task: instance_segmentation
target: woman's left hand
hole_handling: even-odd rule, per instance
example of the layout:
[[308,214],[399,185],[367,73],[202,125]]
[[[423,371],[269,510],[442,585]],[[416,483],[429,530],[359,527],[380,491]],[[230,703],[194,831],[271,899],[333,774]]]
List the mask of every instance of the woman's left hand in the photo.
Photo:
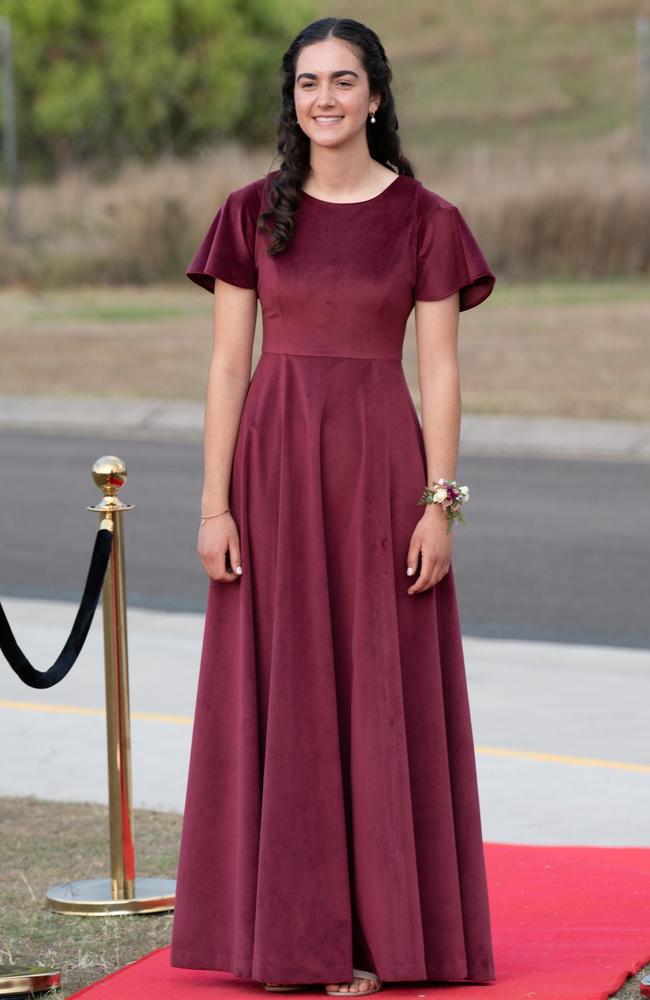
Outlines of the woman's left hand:
[[449,571],[453,538],[453,530],[440,504],[428,504],[422,517],[416,526],[412,534],[407,557],[407,568],[414,574],[417,570],[419,553],[421,552],[421,566],[419,576],[408,590],[408,594],[412,594],[422,592],[434,586]]

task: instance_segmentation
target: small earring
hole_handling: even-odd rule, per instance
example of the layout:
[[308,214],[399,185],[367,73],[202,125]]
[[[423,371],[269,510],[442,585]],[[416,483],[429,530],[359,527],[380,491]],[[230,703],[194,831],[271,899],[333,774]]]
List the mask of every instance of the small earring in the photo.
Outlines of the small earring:
[[375,117],[374,112],[371,112],[370,115],[370,122],[374,124],[376,120]]

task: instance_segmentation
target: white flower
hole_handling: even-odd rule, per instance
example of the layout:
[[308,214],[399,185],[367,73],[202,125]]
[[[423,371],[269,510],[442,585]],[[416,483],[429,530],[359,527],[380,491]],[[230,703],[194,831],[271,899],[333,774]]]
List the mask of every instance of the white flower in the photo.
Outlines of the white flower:
[[438,490],[434,492],[433,498],[434,502],[438,502],[439,503],[443,501],[447,498],[447,493],[446,489],[444,490]]

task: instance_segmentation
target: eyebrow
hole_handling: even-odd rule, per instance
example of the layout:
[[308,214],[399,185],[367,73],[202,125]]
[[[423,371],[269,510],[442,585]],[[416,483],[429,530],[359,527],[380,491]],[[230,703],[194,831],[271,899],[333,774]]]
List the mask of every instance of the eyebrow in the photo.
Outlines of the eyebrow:
[[[341,69],[343,70],[334,71],[330,74],[332,78],[336,78],[348,74],[359,78],[359,74],[352,70]],[[302,78],[317,79],[317,74],[308,72],[301,72],[296,79],[296,83]]]

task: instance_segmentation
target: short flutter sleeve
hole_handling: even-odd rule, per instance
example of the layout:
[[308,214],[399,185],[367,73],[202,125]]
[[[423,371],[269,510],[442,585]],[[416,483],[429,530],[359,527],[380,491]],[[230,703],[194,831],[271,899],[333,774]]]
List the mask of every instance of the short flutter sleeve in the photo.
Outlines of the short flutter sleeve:
[[417,227],[417,269],[415,291],[415,300],[428,301],[446,298],[455,291],[459,290],[459,310],[463,311],[473,307],[485,300],[492,292],[496,279],[459,208],[423,188],[420,193]]
[[201,242],[186,271],[186,276],[209,291],[214,293],[215,277],[239,287],[255,289],[257,285],[257,269],[255,259],[255,230],[257,217],[250,184],[230,193],[218,210],[207,232]]

